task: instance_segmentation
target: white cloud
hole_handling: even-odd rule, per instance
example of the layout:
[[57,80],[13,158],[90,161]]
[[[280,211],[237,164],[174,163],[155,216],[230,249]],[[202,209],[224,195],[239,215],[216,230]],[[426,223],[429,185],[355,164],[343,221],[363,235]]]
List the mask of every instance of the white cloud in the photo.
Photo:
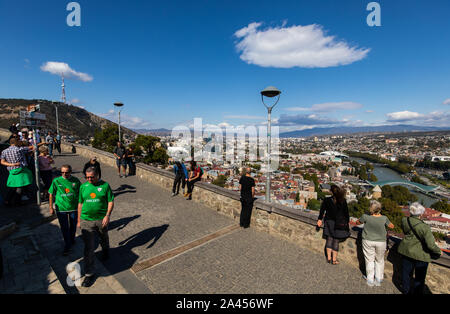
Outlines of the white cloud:
[[367,110],[364,112],[368,113],[372,113],[375,111],[373,110]]
[[[152,128],[153,127],[152,123],[149,122],[140,117],[135,117],[127,115],[128,114],[121,113],[121,125],[131,129],[142,128]],[[118,123],[118,114],[112,109],[107,112],[108,113],[104,113],[96,114],[99,116],[107,119],[116,123]]]
[[89,82],[93,80],[93,78],[91,75],[73,70],[67,63],[57,62],[47,62],[41,66],[41,70],[45,72],[48,72],[55,75],[63,76],[66,78],[71,78],[80,80],[84,82]]
[[289,68],[295,67],[312,68],[321,68],[345,65],[364,59],[371,49],[363,49],[349,46],[346,42],[336,40],[335,36],[327,36],[320,25],[315,24],[304,26],[299,25],[297,26],[285,27],[285,24],[281,27],[268,28],[263,30],[258,30],[262,23],[252,23],[245,27],[239,30],[234,34],[239,40],[236,45],[237,50],[241,53],[240,58],[247,63],[258,65],[264,67]]
[[393,122],[400,122],[405,121],[416,120],[422,118],[424,118],[424,115],[416,112],[404,111],[400,111],[402,112],[395,112],[386,114],[388,118],[387,122],[388,121]]
[[450,98],[446,99],[443,103],[445,105],[450,105]]
[[75,105],[73,104],[78,104],[82,101],[79,100],[81,99],[75,98],[73,99],[68,103]]
[[223,118],[230,119],[243,119],[254,120],[258,120],[265,119],[265,117],[261,116],[242,115],[228,115]]
[[363,107],[363,105],[358,103],[352,102],[331,102],[329,103],[315,104],[310,107],[311,108],[301,107],[293,107],[285,109],[285,110],[290,111],[304,111],[325,112],[330,112],[338,110],[352,110],[359,109]]
[[423,114],[415,112],[405,111],[400,112],[388,113],[387,116],[388,117],[387,122],[401,122],[416,123],[414,124],[420,123],[420,125],[435,126],[446,127],[450,126],[450,111],[437,111],[431,112],[427,114]]

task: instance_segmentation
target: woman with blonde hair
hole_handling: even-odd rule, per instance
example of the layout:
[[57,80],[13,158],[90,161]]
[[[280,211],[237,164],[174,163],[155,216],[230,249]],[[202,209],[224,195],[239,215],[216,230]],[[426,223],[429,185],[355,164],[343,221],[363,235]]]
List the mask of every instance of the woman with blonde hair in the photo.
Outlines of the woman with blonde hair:
[[364,228],[362,236],[362,243],[365,260],[367,284],[369,286],[380,286],[384,277],[384,255],[386,250],[387,238],[387,228],[393,229],[394,226],[387,217],[382,215],[381,212],[382,206],[377,200],[371,200],[369,210],[369,215],[365,214],[356,222],[359,225],[364,223]]

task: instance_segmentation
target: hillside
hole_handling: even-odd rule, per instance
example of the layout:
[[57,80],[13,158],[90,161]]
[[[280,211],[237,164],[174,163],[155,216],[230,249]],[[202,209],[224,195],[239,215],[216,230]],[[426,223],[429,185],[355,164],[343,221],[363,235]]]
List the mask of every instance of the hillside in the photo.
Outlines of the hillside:
[[[59,104],[58,109],[59,123],[59,127],[61,135],[72,136],[77,139],[86,139],[93,136],[96,130],[99,130],[110,124],[116,124],[106,119],[102,118],[83,109],[72,105]],[[11,124],[19,122],[19,112],[26,109],[29,104],[37,104],[37,100],[11,99],[0,99],[0,127],[8,129]],[[52,102],[45,100],[40,100],[41,113],[46,114],[47,126],[42,131],[49,130],[56,131],[56,111]],[[137,133],[121,126],[122,131],[126,134],[133,136]]]

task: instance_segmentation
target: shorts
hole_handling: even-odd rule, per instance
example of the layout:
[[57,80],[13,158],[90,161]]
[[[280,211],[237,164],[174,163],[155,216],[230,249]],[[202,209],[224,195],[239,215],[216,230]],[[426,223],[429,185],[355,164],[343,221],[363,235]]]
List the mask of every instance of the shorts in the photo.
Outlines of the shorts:
[[116,163],[117,167],[123,166],[124,167],[128,166],[127,165],[127,163],[126,159],[116,159]]

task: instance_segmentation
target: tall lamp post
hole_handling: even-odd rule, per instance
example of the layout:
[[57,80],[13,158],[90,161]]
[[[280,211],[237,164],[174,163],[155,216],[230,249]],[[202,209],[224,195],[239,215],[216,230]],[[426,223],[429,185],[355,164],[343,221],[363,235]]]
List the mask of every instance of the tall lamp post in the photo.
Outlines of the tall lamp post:
[[[120,116],[121,110],[119,110],[118,115],[118,122],[119,138],[120,143],[121,141],[121,135],[120,120]],[[119,109],[124,106],[124,104],[119,102],[115,103],[114,102],[114,106],[118,107]]]
[[59,135],[59,121],[58,110],[58,106],[59,102],[55,101],[52,101],[52,102],[55,107],[56,117],[56,121],[57,135]]
[[[266,201],[270,203],[271,201],[270,191],[271,183],[271,172],[270,168],[271,156],[271,116],[272,110],[277,104],[280,98],[281,92],[276,87],[270,86],[261,91],[261,96],[263,104],[267,108],[268,112],[268,118],[267,141],[267,158],[266,191]],[[264,101],[264,97],[272,98],[277,97],[276,103],[271,106],[266,105]]]

